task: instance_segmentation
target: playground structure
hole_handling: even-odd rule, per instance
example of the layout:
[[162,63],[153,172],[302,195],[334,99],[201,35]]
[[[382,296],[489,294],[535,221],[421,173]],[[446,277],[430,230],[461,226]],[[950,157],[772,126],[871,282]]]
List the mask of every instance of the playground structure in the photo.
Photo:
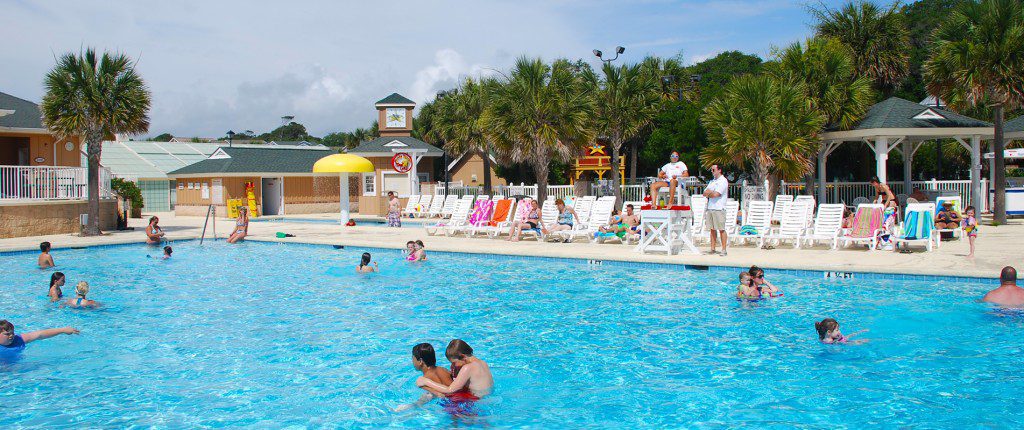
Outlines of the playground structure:
[[[587,147],[587,154],[577,158],[574,162],[570,179],[571,184],[575,184],[575,182],[581,178],[584,173],[591,172],[595,174],[597,180],[603,180],[606,173],[610,172],[612,168],[610,158],[605,149],[605,145],[599,142],[595,142]],[[625,169],[625,164],[624,159],[620,157],[618,169],[619,169],[620,179],[624,185]]]

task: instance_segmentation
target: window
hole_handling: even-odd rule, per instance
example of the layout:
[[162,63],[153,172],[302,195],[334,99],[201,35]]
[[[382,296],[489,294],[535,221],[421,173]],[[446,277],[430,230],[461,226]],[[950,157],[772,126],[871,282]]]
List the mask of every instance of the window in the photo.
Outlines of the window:
[[401,197],[406,197],[410,195],[410,186],[409,175],[406,173],[400,173],[388,171],[389,172],[382,172],[383,187],[385,192],[388,191],[393,191]]
[[376,196],[376,172],[372,172],[368,173],[362,173],[362,196]]

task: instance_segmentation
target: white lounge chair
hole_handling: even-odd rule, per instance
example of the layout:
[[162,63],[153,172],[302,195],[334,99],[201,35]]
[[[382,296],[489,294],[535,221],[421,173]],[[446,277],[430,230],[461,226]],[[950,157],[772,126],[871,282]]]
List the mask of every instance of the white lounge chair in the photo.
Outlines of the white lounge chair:
[[[963,209],[961,196],[940,196],[935,198],[935,211],[940,210],[944,201],[949,201],[953,203],[952,209],[963,217]],[[958,235],[961,235],[961,229],[960,227],[952,229],[935,229],[931,232],[935,238],[936,244],[937,247],[941,247],[941,239],[942,233],[951,233],[952,237],[956,239]],[[932,223],[934,227],[935,222],[933,218]]]
[[472,203],[472,198],[471,195],[469,199],[464,198],[457,200],[453,213],[450,219],[446,219],[438,220],[436,223],[423,225],[428,235],[435,235],[439,233],[444,233],[449,226],[454,225],[461,225],[465,223],[470,211]]
[[425,217],[429,210],[432,201],[434,196],[432,195],[421,195],[419,202],[414,208],[413,217]]
[[772,223],[779,222],[789,203],[793,201],[793,195],[784,195],[780,194],[776,196],[773,209],[774,209],[771,218]]
[[421,195],[413,195],[409,196],[405,208],[401,212],[401,216],[412,216],[415,212],[415,206],[419,203]]
[[478,207],[488,202],[488,199],[478,199],[474,205],[474,209],[470,214],[469,218],[465,224],[449,228],[448,234],[453,235],[460,233],[466,233],[467,236],[472,236],[476,229],[487,226],[493,219],[494,214],[494,210],[497,204],[504,199],[500,198],[491,201],[490,214],[484,218],[476,220],[476,223],[472,219]]
[[435,195],[427,212],[424,216],[428,218],[439,217],[445,203],[448,197],[441,195]]
[[[774,204],[770,201],[753,201],[749,203],[741,225],[736,234],[729,236],[730,241],[741,244],[745,244],[747,240],[754,239],[760,242],[761,238],[768,233],[771,226],[771,220]],[[740,235],[745,228],[752,228],[756,230],[754,234]]]
[[[597,243],[606,243],[610,241],[617,241],[623,244],[628,244],[632,242],[641,240],[639,232],[635,232],[628,229],[625,234],[621,238],[617,236],[601,236],[597,238]],[[619,215],[625,214],[626,208],[628,205],[632,204],[634,208],[634,214],[638,216],[640,215],[640,209],[645,203],[638,201],[624,201]]]
[[514,199],[509,198],[510,204],[507,216],[502,219],[498,219],[496,218],[492,220],[494,225],[488,225],[479,227],[470,234],[472,236],[478,233],[482,233],[491,238],[495,238],[508,231],[515,219],[518,208],[518,204],[522,204]]
[[695,241],[699,241],[704,237],[708,237],[708,233],[704,229],[704,221],[708,198],[701,195],[696,195],[691,197],[690,204],[692,216],[690,232],[691,240]]
[[451,193],[446,199],[443,207],[440,213],[439,218],[444,219],[451,217],[455,209],[457,203],[461,198]]
[[[554,201],[555,199],[549,198],[541,205],[541,219],[543,226],[549,226],[557,223],[558,212]],[[541,226],[538,226],[538,228],[529,230],[524,229],[520,238],[524,238],[528,235],[532,236],[539,241],[545,240],[545,235],[541,230]]]
[[815,210],[814,210],[816,202],[814,196],[804,195],[795,196],[794,203],[803,203],[808,205],[809,209],[807,212],[807,219],[806,224],[809,228],[814,222]]
[[894,252],[904,248],[910,245],[919,245],[923,244],[929,252],[933,250],[933,242],[938,230],[934,228],[935,205],[932,203],[909,203],[906,205],[901,234],[891,236],[895,245]]
[[838,247],[838,240],[842,232],[843,214],[846,206],[842,204],[822,204],[818,206],[816,218],[813,227],[809,228],[801,239],[806,245],[812,246],[816,243],[821,242],[828,243],[833,250]]
[[[878,238],[878,233],[881,227],[883,216],[883,205],[872,203],[858,205],[854,218],[855,227],[842,236],[840,239],[844,247],[854,244],[868,245],[870,250],[873,251],[877,248]],[[860,232],[854,230],[860,229],[856,224],[867,223]],[[877,224],[870,221],[875,217],[879,218]],[[866,220],[861,219],[865,216],[870,218]]]
[[728,235],[735,234],[738,226],[737,224],[739,208],[739,202],[730,198],[726,203],[725,224],[725,230]]
[[760,238],[759,246],[762,246],[767,243],[776,245],[780,245],[783,241],[788,240],[793,241],[793,248],[799,248],[801,238],[805,232],[807,221],[807,214],[809,207],[805,202],[791,202],[782,215],[779,226],[771,228],[769,232]]
[[592,238],[601,226],[607,225],[611,217],[611,214],[615,206],[615,196],[604,196],[593,203],[590,211],[585,218],[581,216],[580,221],[574,224],[572,229],[555,232],[557,236],[571,241],[578,237]]

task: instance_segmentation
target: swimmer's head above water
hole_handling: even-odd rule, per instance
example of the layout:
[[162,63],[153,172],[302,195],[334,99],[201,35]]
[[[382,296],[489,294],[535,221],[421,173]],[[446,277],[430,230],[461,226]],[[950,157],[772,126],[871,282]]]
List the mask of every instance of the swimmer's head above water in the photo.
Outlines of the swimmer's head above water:
[[427,343],[421,343],[414,346],[412,352],[412,359],[414,367],[418,370],[423,370],[426,368],[431,368],[436,367],[436,354],[431,344]]
[[468,359],[473,356],[473,349],[464,341],[460,339],[453,339],[448,345],[446,349],[446,357],[450,362],[456,366],[461,366],[465,364]]

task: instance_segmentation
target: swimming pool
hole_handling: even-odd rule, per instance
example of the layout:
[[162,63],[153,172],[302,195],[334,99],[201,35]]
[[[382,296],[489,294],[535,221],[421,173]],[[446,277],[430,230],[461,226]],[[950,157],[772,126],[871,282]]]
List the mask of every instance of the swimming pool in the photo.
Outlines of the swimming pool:
[[[0,293],[0,317],[13,321],[19,332],[69,325],[82,329],[80,336],[62,336],[30,344],[18,361],[0,366],[3,426],[146,427],[246,426],[447,427],[452,426],[629,428],[755,426],[834,428],[844,426],[1014,427],[1024,420],[1017,396],[1024,387],[1020,367],[1022,316],[1002,314],[974,301],[994,283],[982,281],[835,280],[767,272],[786,293],[785,298],[745,304],[732,299],[735,272],[688,270],[681,267],[604,265],[541,259],[433,253],[426,264],[407,265],[396,250],[371,250],[384,272],[364,277],[351,272],[364,249],[248,242],[232,247],[220,241],[200,247],[194,242],[178,243],[171,262],[145,258],[156,250],[137,245],[54,251],[57,262],[68,278],[65,295],[73,295],[73,284],[85,278],[93,285],[90,297],[107,305],[100,311],[57,310],[44,300],[49,272],[34,268],[35,254],[0,254],[6,273]],[[465,339],[493,368],[496,392],[479,404],[480,418],[456,424],[436,403],[402,414],[390,410],[419,396],[409,357],[412,345],[426,340],[440,350],[454,337]],[[859,346],[825,346],[817,343],[812,321],[828,316],[838,318],[845,333],[868,327],[870,343]]]
[[[250,220],[253,222],[267,222],[290,223],[301,223],[330,224],[339,225],[341,221],[337,219],[317,218],[285,218],[257,218]],[[356,224],[362,226],[378,226],[383,227],[387,226],[387,220],[365,219],[357,219]],[[425,223],[436,223],[437,219],[432,220],[416,221],[411,221],[403,220],[402,227],[411,228],[422,228]]]

